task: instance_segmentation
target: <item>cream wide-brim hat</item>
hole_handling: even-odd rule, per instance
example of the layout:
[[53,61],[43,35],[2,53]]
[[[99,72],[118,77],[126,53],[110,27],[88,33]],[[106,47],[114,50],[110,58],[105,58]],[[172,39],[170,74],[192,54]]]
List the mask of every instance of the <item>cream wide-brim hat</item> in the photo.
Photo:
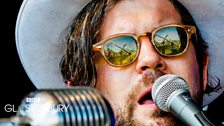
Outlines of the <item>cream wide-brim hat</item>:
[[[24,0],[20,9],[17,20],[16,29],[16,44],[20,59],[24,68],[30,79],[37,89],[62,88],[69,88],[64,84],[59,68],[59,63],[63,53],[64,44],[59,41],[59,38],[62,32],[67,26],[70,22],[75,16],[90,0]],[[209,74],[213,76],[221,79],[222,87],[221,91],[212,93],[209,95],[204,95],[203,106],[207,105],[215,99],[223,92],[224,84],[224,25],[224,0],[179,0],[190,12],[192,15],[202,34],[202,37],[208,42],[209,50]]]

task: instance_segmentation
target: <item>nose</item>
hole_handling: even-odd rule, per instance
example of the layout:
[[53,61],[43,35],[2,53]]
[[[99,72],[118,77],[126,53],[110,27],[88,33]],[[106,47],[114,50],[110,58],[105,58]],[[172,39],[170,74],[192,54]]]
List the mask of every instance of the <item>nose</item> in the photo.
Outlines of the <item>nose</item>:
[[152,70],[158,70],[163,71],[164,68],[165,70],[165,64],[164,60],[160,54],[158,53],[157,52],[150,41],[151,40],[147,37],[141,37],[140,39],[139,37],[140,44],[141,42],[140,46],[141,44],[139,55],[137,60],[136,69],[139,74],[140,74],[149,69]]

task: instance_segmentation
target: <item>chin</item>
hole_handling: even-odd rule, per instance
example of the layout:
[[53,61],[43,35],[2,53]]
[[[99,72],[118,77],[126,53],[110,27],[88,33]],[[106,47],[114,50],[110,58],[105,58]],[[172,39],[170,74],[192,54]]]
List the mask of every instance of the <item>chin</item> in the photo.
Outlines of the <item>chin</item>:
[[141,125],[142,126],[181,126],[183,125],[180,121],[175,119],[176,118],[171,118],[161,117],[159,118],[154,118],[154,119],[152,118],[147,120],[143,119],[145,120],[136,120],[135,126]]
[[180,126],[184,125],[172,114],[167,112],[165,112],[161,110],[150,110],[146,111],[146,109],[142,109],[136,108],[137,109],[133,109],[133,111],[121,111],[123,110],[117,111],[116,116],[116,126]]

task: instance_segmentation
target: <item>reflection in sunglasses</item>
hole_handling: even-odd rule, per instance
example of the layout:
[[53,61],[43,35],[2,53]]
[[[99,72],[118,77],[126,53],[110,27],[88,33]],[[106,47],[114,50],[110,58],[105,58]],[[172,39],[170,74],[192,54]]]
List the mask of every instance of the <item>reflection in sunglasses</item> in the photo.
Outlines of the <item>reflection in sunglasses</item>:
[[138,55],[140,46],[140,42],[139,41],[141,37],[145,37],[148,36],[151,40],[151,44],[152,42],[153,46],[159,54],[166,57],[170,57],[182,55],[187,49],[189,41],[191,37],[191,35],[196,33],[196,29],[194,26],[186,25],[170,24],[172,25],[168,25],[160,27],[149,33],[148,32],[140,35],[136,35],[127,33],[117,34],[112,36],[93,45],[93,50],[95,51],[99,51],[104,57],[109,64],[113,66],[123,66],[127,65],[131,63],[135,60]]

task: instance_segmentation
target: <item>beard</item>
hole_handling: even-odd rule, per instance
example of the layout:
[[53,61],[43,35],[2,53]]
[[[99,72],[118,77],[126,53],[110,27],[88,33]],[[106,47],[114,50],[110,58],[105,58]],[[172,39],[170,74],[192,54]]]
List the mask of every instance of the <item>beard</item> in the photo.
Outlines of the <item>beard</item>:
[[[153,84],[156,79],[161,76],[165,74],[159,71],[155,71],[157,72],[149,72],[143,75],[141,81],[133,88],[132,89],[127,96],[124,101],[125,101],[122,107],[115,110],[116,124],[116,126],[146,126],[143,121],[138,120],[134,115],[135,110],[134,108],[138,103],[137,99],[141,92],[144,88],[149,87],[149,84]],[[159,109],[160,110],[155,110],[152,112],[148,114],[149,120],[153,120],[151,124],[147,124],[147,126],[179,126],[183,125],[173,114],[164,111]]]

